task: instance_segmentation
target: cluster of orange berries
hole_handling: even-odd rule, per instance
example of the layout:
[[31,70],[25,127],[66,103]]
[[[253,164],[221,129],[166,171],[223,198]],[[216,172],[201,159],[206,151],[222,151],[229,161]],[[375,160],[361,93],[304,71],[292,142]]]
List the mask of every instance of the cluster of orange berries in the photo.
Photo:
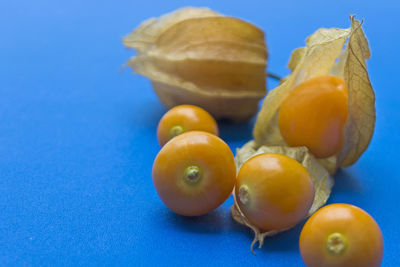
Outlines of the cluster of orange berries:
[[[198,107],[189,105],[182,105],[173,108],[164,115],[158,126],[157,132],[158,140],[162,148],[155,159],[152,172],[154,185],[159,196],[165,205],[175,213],[186,216],[197,216],[205,214],[217,208],[233,193],[241,210],[249,221],[263,231],[282,230],[292,227],[306,217],[313,203],[315,194],[313,182],[307,170],[296,160],[281,154],[265,153],[253,157],[246,161],[237,173],[234,157],[228,145],[218,137],[218,126],[214,118],[206,111]],[[303,260],[307,266],[379,266],[382,260],[383,248],[383,238],[378,225],[370,215],[358,207],[346,204],[332,204],[320,209],[309,218],[302,230],[300,237],[300,250]],[[338,78],[325,77],[298,86],[284,102],[279,117],[279,127],[287,143],[292,146],[305,145],[318,156],[325,157],[337,152],[341,148],[343,126],[347,116],[347,90]],[[320,112],[315,112],[312,105],[318,106]],[[302,136],[298,131],[306,131]]]

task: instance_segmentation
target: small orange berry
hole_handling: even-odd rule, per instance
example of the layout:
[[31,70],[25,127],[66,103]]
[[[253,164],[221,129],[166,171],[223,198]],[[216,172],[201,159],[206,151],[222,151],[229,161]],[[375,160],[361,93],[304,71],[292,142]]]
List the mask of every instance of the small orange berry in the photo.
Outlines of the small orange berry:
[[343,143],[343,131],[348,115],[348,94],[345,82],[342,78],[326,75],[313,78],[302,83],[295,88],[284,101],[280,108],[278,121],[281,134],[286,142],[290,146],[306,146],[316,157],[321,158],[329,157],[338,153],[342,147]]
[[232,193],[236,178],[236,167],[233,155],[227,144],[221,138],[206,132],[192,131],[180,135],[174,138],[162,147],[155,160],[153,166],[153,183],[159,196],[166,206],[177,214],[188,216],[197,216],[205,214],[213,210],[223,203]]
[[215,120],[208,112],[201,108],[193,105],[179,105],[169,110],[161,119],[158,125],[157,131],[157,135],[159,143],[162,146],[174,137],[185,132],[197,130],[198,131],[203,131],[208,132],[215,135],[218,135],[218,126]]
[[304,262],[308,267],[375,267],[380,266],[383,255],[383,238],[379,227],[373,218],[365,211],[355,206],[347,204],[333,204],[323,207],[311,216],[304,226],[301,233],[299,242],[301,255]]
[[235,194],[237,202],[241,210],[248,220],[259,228],[266,231],[271,230],[282,230],[293,226],[305,217],[310,209],[314,199],[314,187],[310,176],[307,170],[299,163],[295,160],[284,155],[269,153],[265,153],[253,157],[244,163],[239,172],[235,188]]

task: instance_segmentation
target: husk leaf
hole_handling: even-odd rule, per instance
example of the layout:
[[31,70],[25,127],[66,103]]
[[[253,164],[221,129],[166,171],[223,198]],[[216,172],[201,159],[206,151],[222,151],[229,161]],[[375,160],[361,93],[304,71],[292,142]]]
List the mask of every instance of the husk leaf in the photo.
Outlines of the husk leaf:
[[[326,169],[322,166],[316,158],[309,153],[306,147],[269,146],[260,146],[253,140],[247,143],[241,148],[237,150],[235,159],[238,172],[241,167],[247,160],[256,155],[264,153],[274,153],[283,154],[294,159],[303,165],[308,171],[314,184],[315,194],[314,202],[308,213],[308,217],[319,208],[326,203],[331,191],[333,184],[333,180]],[[254,239],[251,245],[251,250],[254,254],[253,247],[256,242],[259,242],[259,248],[261,248],[265,237],[274,235],[287,229],[278,231],[276,230],[263,232],[254,225],[250,223],[240,209],[235,197],[234,193],[234,204],[231,208],[231,213],[234,220],[252,229],[255,235]]]
[[140,52],[143,52],[148,49],[151,49],[151,46],[155,43],[157,39],[162,33],[175,24],[188,19],[192,18],[213,17],[222,15],[207,8],[196,8],[188,7],[186,8],[182,8],[170,13],[164,15],[158,18],[151,18],[141,23],[134,31],[123,38],[124,45],[128,48],[136,49]]
[[265,73],[267,54],[263,31],[248,22],[232,17],[227,17],[207,9],[195,8],[184,8],[163,16],[158,19],[153,18],[144,22],[134,31],[123,39],[124,44],[129,48],[137,49],[137,55],[129,60],[127,64],[138,73],[151,79],[155,90],[160,99],[168,108],[181,104],[193,104],[203,107],[217,118],[229,118],[237,120],[245,120],[257,112],[258,102],[266,93],[265,82]]
[[376,117],[375,104],[375,96],[368,74],[366,60],[371,56],[367,39],[362,30],[360,22],[352,18],[353,22],[353,33],[350,37],[346,52],[344,56],[343,76],[346,82],[349,92],[349,118],[344,130],[345,142],[341,152],[338,157],[338,165],[342,167],[353,165],[367,148],[373,135]]
[[[375,119],[375,96],[367,73],[366,61],[369,57],[370,53],[367,40],[362,30],[360,22],[352,16],[351,20],[352,26],[347,29],[329,29],[321,28],[307,38],[305,47],[299,48],[293,51],[288,65],[292,73],[284,78],[284,82],[268,94],[264,101],[256,122],[253,133],[257,145],[276,146],[285,146],[286,144],[279,130],[278,121],[279,108],[284,100],[295,86],[313,77],[330,74],[344,78],[348,89],[349,101],[349,113],[344,132],[344,144],[341,151],[336,155],[323,159],[319,159],[320,163],[332,174],[340,167],[345,167],[355,163],[368,146],[373,134]],[[345,47],[346,39],[348,41]]]

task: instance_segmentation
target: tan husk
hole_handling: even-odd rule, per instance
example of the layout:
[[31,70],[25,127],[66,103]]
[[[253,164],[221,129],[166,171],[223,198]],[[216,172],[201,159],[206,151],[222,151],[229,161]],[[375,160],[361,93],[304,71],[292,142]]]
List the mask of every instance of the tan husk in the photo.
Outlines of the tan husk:
[[[333,184],[333,180],[327,171],[312,154],[309,153],[306,147],[269,146],[260,146],[253,140],[247,143],[241,148],[237,150],[235,159],[238,173],[243,164],[250,158],[261,153],[272,153],[283,154],[296,160],[304,166],[308,171],[314,184],[315,194],[314,201],[308,213],[308,217],[312,214],[319,208],[326,203],[331,191]],[[287,229],[278,231],[278,230],[263,232],[247,220],[236,201],[235,195],[233,192],[234,200],[234,204],[231,208],[231,213],[234,220],[241,224],[245,225],[253,230],[255,235],[254,239],[251,245],[251,250],[254,254],[253,247],[256,242],[259,242],[259,248],[261,248],[265,237],[274,235]]]
[[[348,29],[320,29],[306,39],[306,46],[293,51],[288,65],[292,72],[283,83],[269,93],[265,99],[257,118],[253,133],[257,144],[269,146],[285,146],[286,144],[280,132],[277,120],[281,104],[295,86],[311,78],[321,75],[331,74],[344,78],[348,89],[349,101],[348,105],[349,114],[344,131],[344,144],[339,154],[323,159],[319,159],[320,163],[332,174],[340,167],[344,167],[354,164],[366,149],[372,137],[375,121],[375,96],[367,73],[366,60],[370,55],[368,43],[359,22],[352,15],[351,20],[352,26]],[[345,47],[346,39],[348,42]]]
[[229,118],[235,120],[244,120],[249,118],[257,112],[258,102],[266,93],[265,80],[265,73],[267,54],[263,31],[251,24],[239,19],[225,16],[205,8],[183,8],[157,18],[152,18],[144,22],[123,40],[126,47],[136,49],[137,55],[126,62],[134,71],[151,79],[155,91],[163,103],[169,108],[181,104],[193,104],[203,107],[217,118]]

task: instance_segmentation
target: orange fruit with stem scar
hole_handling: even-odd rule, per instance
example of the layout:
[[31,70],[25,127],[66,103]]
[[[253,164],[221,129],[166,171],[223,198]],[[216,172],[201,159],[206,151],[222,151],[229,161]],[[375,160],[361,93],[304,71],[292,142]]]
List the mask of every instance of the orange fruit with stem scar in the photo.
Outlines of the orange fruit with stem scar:
[[201,108],[193,105],[180,105],[171,109],[163,116],[158,125],[157,131],[157,135],[159,143],[162,146],[174,137],[185,132],[197,130],[198,131],[203,131],[218,135],[218,126],[215,120],[208,112]]
[[227,144],[218,137],[209,133],[197,131],[192,131],[180,135],[174,138],[170,141],[161,149],[156,158],[153,165],[153,183],[158,194],[165,205],[174,212],[181,215],[190,216],[197,216],[205,214],[213,210],[223,203],[232,193],[236,177],[236,168],[233,155]]
[[310,176],[307,170],[297,161],[284,155],[271,153],[264,153],[253,157],[244,163],[239,172],[235,187],[235,196],[241,211],[249,221],[260,229],[265,231],[276,230],[283,230],[293,226],[305,217],[310,209],[314,199],[314,187]]
[[383,238],[379,227],[375,221],[368,213],[357,207],[347,204],[332,204],[322,208],[311,216],[304,226],[301,233],[299,242],[301,255],[304,262],[308,267],[317,267],[321,266],[328,267],[375,267],[380,266],[383,254]]

